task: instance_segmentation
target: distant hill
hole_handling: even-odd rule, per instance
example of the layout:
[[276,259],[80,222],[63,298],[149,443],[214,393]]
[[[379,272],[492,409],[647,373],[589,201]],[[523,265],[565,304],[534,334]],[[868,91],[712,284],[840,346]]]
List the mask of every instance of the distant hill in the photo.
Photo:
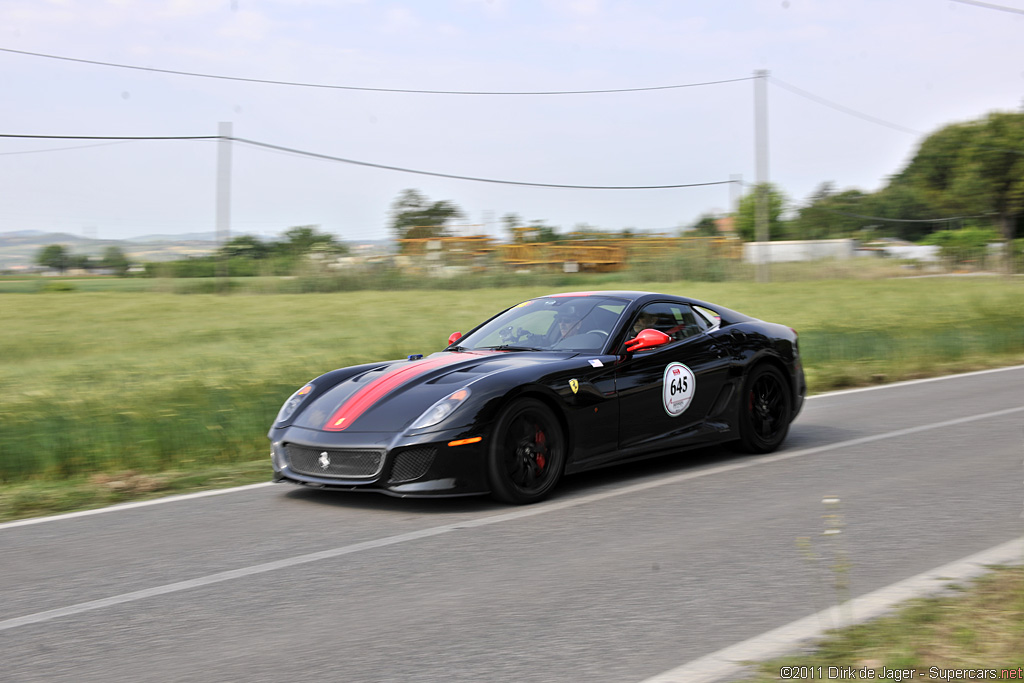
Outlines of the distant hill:
[[[35,258],[40,249],[51,244],[63,244],[75,255],[101,256],[108,246],[120,247],[133,263],[167,261],[209,254],[216,250],[216,234],[212,232],[190,233],[171,235],[158,234],[146,235],[125,240],[97,239],[65,233],[50,233],[34,230],[0,232],[0,272],[20,269],[35,265]],[[348,243],[351,245],[373,245],[386,251],[392,244],[389,239],[376,240],[357,240]],[[242,233],[232,233],[232,237],[238,237]]]
[[[137,243],[168,242],[216,242],[217,238],[215,232],[205,232],[203,233],[188,233],[176,235],[163,235],[161,234],[147,235],[131,238],[130,242]],[[231,237],[238,237],[234,233]]]
[[133,262],[164,261],[208,254],[216,250],[216,242],[214,233],[192,233],[181,235],[149,235],[127,240],[95,239],[64,233],[49,233],[33,230],[0,232],[0,271],[16,269],[34,265],[36,255],[41,248],[54,244],[64,244],[72,253],[100,257],[108,246],[120,247]]

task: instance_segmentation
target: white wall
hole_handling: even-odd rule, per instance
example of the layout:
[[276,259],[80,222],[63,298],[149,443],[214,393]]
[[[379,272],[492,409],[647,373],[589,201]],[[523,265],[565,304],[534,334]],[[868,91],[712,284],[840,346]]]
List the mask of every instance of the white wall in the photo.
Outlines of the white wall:
[[744,244],[743,260],[748,263],[771,262],[811,261],[829,259],[848,259],[853,257],[858,241],[851,239],[832,239],[830,240],[805,240],[761,242],[749,242]]

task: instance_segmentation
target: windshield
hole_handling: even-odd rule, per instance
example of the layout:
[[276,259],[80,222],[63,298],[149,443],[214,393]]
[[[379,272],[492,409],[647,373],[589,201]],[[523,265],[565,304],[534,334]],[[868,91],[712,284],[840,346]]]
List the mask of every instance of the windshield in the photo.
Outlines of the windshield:
[[605,345],[627,304],[624,300],[599,296],[556,296],[529,300],[509,309],[458,341],[457,349],[498,349],[536,351],[580,351],[599,352]]

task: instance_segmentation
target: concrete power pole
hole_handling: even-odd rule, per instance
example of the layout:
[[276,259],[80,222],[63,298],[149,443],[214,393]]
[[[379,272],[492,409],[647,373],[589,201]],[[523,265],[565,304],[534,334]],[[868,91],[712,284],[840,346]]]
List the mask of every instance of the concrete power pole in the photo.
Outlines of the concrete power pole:
[[766,81],[769,74],[768,70],[757,70],[755,74],[755,147],[756,171],[755,238],[759,244],[756,251],[757,269],[757,282],[770,282],[769,247],[769,200],[768,189],[769,177],[767,109]]
[[228,242],[230,233],[230,214],[231,202],[230,198],[231,182],[231,140],[233,136],[233,126],[231,122],[220,122],[218,128],[217,180],[216,189],[216,239],[219,255],[216,268],[216,289],[221,293],[228,294],[229,287],[227,258],[220,249]]

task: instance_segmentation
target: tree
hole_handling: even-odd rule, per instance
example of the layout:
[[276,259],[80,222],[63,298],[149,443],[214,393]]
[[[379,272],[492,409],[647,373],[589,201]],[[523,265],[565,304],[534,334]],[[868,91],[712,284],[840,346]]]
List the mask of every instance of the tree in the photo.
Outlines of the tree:
[[40,249],[36,257],[36,263],[42,266],[56,270],[62,274],[70,267],[71,255],[66,247],[60,244],[52,244]]
[[284,233],[285,241],[279,244],[284,252],[291,255],[302,255],[317,252],[336,254],[343,254],[348,252],[348,248],[332,235],[319,232],[316,226],[298,226],[289,229]]
[[520,216],[514,213],[508,213],[501,217],[501,222],[510,239],[514,243],[520,243],[524,241],[523,231],[521,229],[523,226],[523,222]]
[[880,191],[867,197],[865,214],[890,220],[877,221],[882,233],[896,236],[907,241],[917,241],[937,229],[948,227],[949,223],[945,221],[930,222],[925,219],[949,215],[948,210],[943,208],[932,200],[920,189],[907,183],[892,183]]
[[689,236],[706,237],[717,237],[721,235],[718,229],[718,220],[713,214],[703,214],[698,219],[687,231],[681,234]]
[[73,254],[68,254],[67,269],[89,270],[93,267],[93,263],[88,255],[82,254],[77,255]]
[[[759,187],[754,187],[751,192],[744,196],[740,201],[737,213],[736,228],[738,235],[745,241],[756,241],[756,208],[758,191]],[[763,186],[768,195],[768,201],[769,239],[777,240],[786,238],[786,229],[781,217],[788,200],[782,192],[770,183]]]
[[249,235],[242,235],[231,239],[220,248],[221,255],[228,258],[244,258],[260,260],[264,259],[270,256],[271,252],[271,246],[265,243],[257,237]]
[[405,189],[391,205],[391,227],[397,239],[432,238],[446,236],[449,222],[454,219],[463,217],[463,212],[453,203],[447,200],[432,202],[418,191],[414,189]]
[[130,264],[128,259],[121,248],[114,246],[108,246],[105,250],[99,265],[103,268],[111,270],[117,275],[122,276],[126,274]]
[[869,196],[859,190],[852,189],[837,193],[833,183],[827,182],[821,184],[811,196],[807,205],[801,208],[789,225],[790,235],[795,239],[804,239],[808,240],[850,237],[861,231],[873,221],[866,217],[870,209],[864,200]]
[[926,138],[913,159],[905,169],[893,179],[891,185],[906,185],[921,193],[928,203],[951,216],[992,216],[1007,243],[1014,238],[1019,217],[1024,211],[1024,113],[996,112],[981,120],[947,126]]
[[540,220],[532,220],[527,227],[527,235],[526,242],[547,243],[558,241],[560,238],[557,227],[551,226]]

